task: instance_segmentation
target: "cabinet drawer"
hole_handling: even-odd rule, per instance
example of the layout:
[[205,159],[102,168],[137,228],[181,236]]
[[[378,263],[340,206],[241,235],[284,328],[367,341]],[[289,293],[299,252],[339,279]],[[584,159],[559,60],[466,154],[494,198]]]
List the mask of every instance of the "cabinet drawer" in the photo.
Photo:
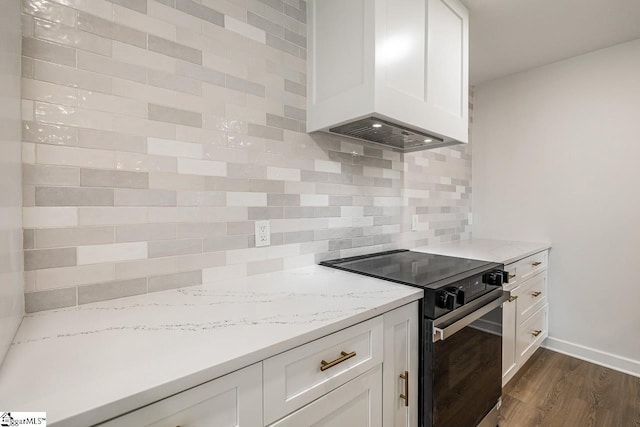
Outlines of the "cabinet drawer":
[[513,292],[518,297],[517,302],[517,319],[518,323],[521,323],[529,317],[540,307],[546,303],[546,286],[547,272],[541,272],[541,273],[530,278],[520,285],[520,287]]
[[239,426],[246,427],[263,427],[261,412],[258,408],[262,405],[262,394],[261,363],[248,367],[193,388],[99,425],[99,427],[176,427],[220,426],[231,427]]
[[543,340],[548,336],[548,305],[544,305],[528,319],[518,327],[518,350],[520,358],[519,364],[522,366],[540,345]]
[[345,426],[382,427],[382,373],[381,368],[379,364],[376,368],[358,377],[272,425],[271,427],[329,426]]
[[373,319],[353,326],[265,360],[263,364],[264,368],[264,408],[265,424],[270,424],[314,400],[381,363],[383,358],[383,324],[382,315]]
[[517,262],[517,279],[521,283],[525,280],[541,271],[545,270],[547,268],[548,258],[548,253],[546,250],[523,259]]

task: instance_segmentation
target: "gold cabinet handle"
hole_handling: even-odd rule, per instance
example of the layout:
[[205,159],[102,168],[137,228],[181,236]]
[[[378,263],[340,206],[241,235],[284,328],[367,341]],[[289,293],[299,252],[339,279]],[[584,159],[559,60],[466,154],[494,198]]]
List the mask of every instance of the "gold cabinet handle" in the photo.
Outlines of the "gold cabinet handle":
[[535,291],[537,292],[533,292],[530,294],[534,297],[537,297],[541,295],[543,293],[539,291]]
[[357,355],[355,351],[348,353],[341,351],[341,357],[338,358],[330,362],[327,362],[324,360],[321,361],[321,366],[319,370],[324,371],[353,357]]
[[510,296],[508,300],[508,302],[512,302],[518,299],[518,296]]
[[534,267],[536,267],[542,264],[542,262],[536,261],[538,262],[533,262],[532,265]]
[[535,337],[539,336],[542,332],[542,330],[534,330],[534,331],[530,333]]
[[403,375],[402,373],[399,377],[404,380],[404,394],[400,394],[400,396],[399,397],[405,401],[405,407],[409,407],[409,375],[408,371],[405,371]]
[[516,277],[516,274],[509,274],[509,279],[512,279]]

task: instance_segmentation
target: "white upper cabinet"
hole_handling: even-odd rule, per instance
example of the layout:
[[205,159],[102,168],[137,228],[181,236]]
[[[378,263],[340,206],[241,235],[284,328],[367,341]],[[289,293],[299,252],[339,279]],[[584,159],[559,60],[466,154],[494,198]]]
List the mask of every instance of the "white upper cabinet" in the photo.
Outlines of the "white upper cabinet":
[[468,12],[459,0],[310,0],[308,4],[309,49],[308,70],[309,75],[308,96],[308,131],[328,131],[334,127],[371,117],[380,119],[447,141],[468,142]]

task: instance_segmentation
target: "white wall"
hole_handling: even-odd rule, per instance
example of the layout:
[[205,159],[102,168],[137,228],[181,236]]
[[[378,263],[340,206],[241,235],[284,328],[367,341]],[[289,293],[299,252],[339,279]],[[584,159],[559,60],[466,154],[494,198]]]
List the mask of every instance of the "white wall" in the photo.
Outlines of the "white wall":
[[3,2],[0,18],[0,362],[3,360],[23,315],[24,309],[23,284],[22,218],[21,167],[20,81],[21,55],[20,1]]
[[552,242],[549,274],[550,336],[547,346],[640,375],[640,39],[483,84],[475,88],[473,136],[473,237],[483,237]]

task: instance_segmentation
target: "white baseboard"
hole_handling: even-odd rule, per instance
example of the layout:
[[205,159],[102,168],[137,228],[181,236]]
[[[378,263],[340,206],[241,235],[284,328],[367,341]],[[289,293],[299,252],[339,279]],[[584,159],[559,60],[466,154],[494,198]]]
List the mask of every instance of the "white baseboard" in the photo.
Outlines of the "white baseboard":
[[542,344],[542,347],[583,360],[625,373],[633,376],[640,377],[640,361],[627,358],[616,355],[591,348],[552,337],[548,337]]

